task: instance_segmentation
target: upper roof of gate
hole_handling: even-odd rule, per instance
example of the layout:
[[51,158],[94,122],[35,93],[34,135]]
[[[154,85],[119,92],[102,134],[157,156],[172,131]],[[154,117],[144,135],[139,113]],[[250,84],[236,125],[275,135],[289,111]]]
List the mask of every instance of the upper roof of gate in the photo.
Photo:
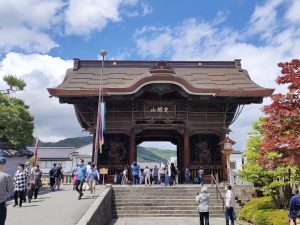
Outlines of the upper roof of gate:
[[[120,95],[132,94],[136,92],[144,86],[153,83],[169,83],[178,85],[188,93],[194,95],[234,96],[239,97],[264,97],[269,96],[273,93],[274,89],[263,88],[252,81],[247,71],[241,68],[241,60],[227,61],[134,61],[106,60],[104,64],[102,83],[103,91],[104,95]],[[67,70],[64,81],[57,88],[48,88],[50,95],[59,97],[88,96],[98,96],[99,92],[101,73],[101,61],[97,60],[81,60],[75,57],[73,68]]]

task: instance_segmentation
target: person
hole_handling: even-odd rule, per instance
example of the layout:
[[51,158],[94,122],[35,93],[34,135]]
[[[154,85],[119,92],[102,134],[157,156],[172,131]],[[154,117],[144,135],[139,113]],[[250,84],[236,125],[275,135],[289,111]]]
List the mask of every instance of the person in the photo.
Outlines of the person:
[[[15,204],[12,206],[14,207],[18,205],[20,206],[18,207],[22,207],[23,197],[24,199],[24,193],[26,185],[27,179],[27,175],[25,171],[24,172],[25,166],[24,164],[19,164],[18,169],[15,174],[14,179],[15,186],[14,195]],[[19,200],[19,205],[18,202],[18,198]]]
[[176,179],[177,171],[175,167],[174,163],[171,163],[170,170],[170,172],[169,170],[171,176],[170,177],[170,185],[172,186],[176,186]]
[[198,171],[198,182],[202,187],[204,184],[204,171],[201,167]]
[[290,203],[289,212],[288,216],[290,220],[290,224],[296,225],[300,225],[300,183],[299,183],[297,184],[296,185],[296,193],[295,195],[291,197]]
[[188,168],[186,168],[184,172],[184,175],[185,179],[184,183],[187,184],[190,182],[190,172]]
[[131,166],[133,179],[133,185],[138,185],[139,180],[139,176],[140,166],[137,162],[133,162]]
[[145,179],[145,187],[150,186],[151,186],[151,181],[150,176],[151,172],[149,168],[147,167],[149,166],[146,166],[143,172]]
[[122,180],[121,184],[123,185],[127,184],[127,182],[128,178],[127,180],[128,171],[126,167],[125,167],[122,173]]
[[165,186],[168,186],[169,188],[170,184],[170,169],[168,168],[171,168],[167,165],[165,169]]
[[[90,190],[89,183],[87,182],[86,181],[83,185],[83,189],[84,191],[89,190]],[[86,164],[87,173],[90,172],[92,163],[89,161],[87,165]]]
[[166,169],[165,165],[162,165],[160,169],[160,180],[161,186],[164,186],[165,184],[165,173],[166,173],[165,169]]
[[32,172],[33,172],[33,168],[32,168],[30,163],[28,160],[25,164],[25,170],[24,170],[26,174],[27,178],[24,194],[23,198],[23,202],[26,202],[26,197],[28,194],[28,187],[30,188],[31,183],[33,179]]
[[53,166],[49,172],[50,186],[51,190],[54,191],[55,189],[55,182],[56,178],[55,178],[54,174],[57,169],[57,164],[55,163],[54,162]]
[[36,165],[34,168],[32,175],[33,175],[33,178],[30,185],[28,196],[28,202],[30,203],[32,199],[33,196],[35,200],[36,198],[37,200],[38,193],[41,186],[42,178],[42,172],[39,167],[39,165]]
[[95,168],[95,164],[91,164],[91,168],[87,171],[87,182],[89,185],[90,190],[91,194],[91,197],[94,198],[96,189],[96,183],[99,179],[100,181],[100,175],[96,167]]
[[60,190],[61,181],[63,178],[63,170],[61,164],[62,163],[59,163],[54,171],[54,175],[55,179],[54,189]]
[[86,179],[87,173],[87,169],[85,165],[84,164],[84,160],[82,159],[80,159],[76,170],[77,170],[77,183],[75,188],[79,195],[78,200],[82,200],[81,199],[83,195],[82,191],[83,189],[83,185]]
[[77,171],[78,163],[74,169],[73,168],[72,174],[73,188],[74,191],[78,180],[78,176]]
[[229,218],[231,222],[231,225],[234,225],[235,216],[234,207],[234,196],[232,191],[232,187],[231,185],[227,185],[226,190],[226,209],[225,213],[226,225],[229,225]]
[[155,165],[153,169],[152,173],[154,184],[158,184],[158,178],[159,168],[158,170],[157,165]]
[[0,225],[4,225],[6,220],[7,214],[7,210],[6,205],[7,197],[9,193],[13,192],[14,188],[13,183],[11,176],[3,172],[6,162],[5,158],[1,158],[0,161]]
[[206,187],[202,187],[201,192],[197,197],[196,195],[196,202],[200,218],[200,225],[209,225],[209,194],[207,193],[207,189]]

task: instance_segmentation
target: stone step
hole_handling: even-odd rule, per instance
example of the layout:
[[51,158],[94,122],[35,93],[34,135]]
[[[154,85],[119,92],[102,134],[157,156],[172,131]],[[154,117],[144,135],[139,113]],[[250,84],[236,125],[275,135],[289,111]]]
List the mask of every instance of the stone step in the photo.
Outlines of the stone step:
[[[120,214],[122,213],[116,214],[112,214],[112,217],[115,218],[133,217],[199,217],[199,214],[197,212],[194,214],[161,214]],[[212,214],[210,213],[209,217],[222,217],[220,218],[224,217],[224,213],[220,214]]]
[[[145,206],[147,207],[143,207],[143,209],[152,210],[175,210],[179,211],[184,210],[195,210],[198,208],[195,206]],[[117,211],[124,210],[140,210],[141,208],[141,206],[117,206],[112,208]],[[221,206],[211,206],[208,208],[212,211],[216,211],[223,210],[223,207]]]
[[[154,206],[158,205],[163,206],[168,206],[172,205],[179,206],[193,206],[197,205],[193,202],[187,201],[189,202],[178,201],[158,202],[154,201],[150,202],[140,201],[139,202],[133,201],[128,201],[126,202],[115,202],[111,205],[120,206],[141,206],[139,207],[146,206]],[[213,207],[217,206],[221,206],[224,204],[221,202],[210,202],[209,205]]]

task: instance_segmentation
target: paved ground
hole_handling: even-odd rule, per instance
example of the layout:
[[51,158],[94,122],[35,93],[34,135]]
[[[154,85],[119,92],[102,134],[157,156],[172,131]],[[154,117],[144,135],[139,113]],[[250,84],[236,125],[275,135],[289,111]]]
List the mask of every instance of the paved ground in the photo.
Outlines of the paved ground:
[[[90,196],[90,192],[88,191],[83,192],[84,194],[83,198],[80,200],[77,199],[78,195],[77,192],[73,191],[71,185],[64,185],[60,191],[50,192],[43,189],[40,196],[35,200],[33,199],[31,203],[23,203],[23,208],[12,207],[13,201],[8,202],[9,204],[7,208],[8,212],[7,219],[5,224],[8,225],[73,225],[77,223],[82,216],[94,201]],[[97,189],[96,193],[98,196],[104,187],[101,185],[97,185]]]
[[[170,217],[166,218],[166,217],[161,218],[153,217],[149,217],[147,218],[121,218],[116,220],[116,219],[113,220],[110,225],[198,225],[199,223],[199,218],[179,217]],[[225,219],[223,218],[211,218],[210,220],[210,224],[215,225],[224,225],[225,223]]]

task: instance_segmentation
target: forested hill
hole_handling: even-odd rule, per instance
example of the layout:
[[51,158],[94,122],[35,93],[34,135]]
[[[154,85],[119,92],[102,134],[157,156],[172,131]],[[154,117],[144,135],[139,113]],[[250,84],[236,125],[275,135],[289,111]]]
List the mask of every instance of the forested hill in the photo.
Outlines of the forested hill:
[[[156,148],[144,147],[138,146],[138,161],[141,162],[165,162],[170,159],[171,156],[176,156],[176,151],[172,150],[164,150]],[[89,144],[92,143],[92,136],[88,136],[84,137],[68,138],[58,141],[59,142],[41,142],[39,146],[42,147],[73,147],[78,148]]]

